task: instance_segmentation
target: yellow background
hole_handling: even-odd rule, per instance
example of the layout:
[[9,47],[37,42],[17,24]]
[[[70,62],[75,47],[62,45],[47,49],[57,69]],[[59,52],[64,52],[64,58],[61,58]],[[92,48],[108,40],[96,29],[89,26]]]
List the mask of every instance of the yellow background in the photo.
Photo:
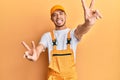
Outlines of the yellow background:
[[[83,23],[84,18],[83,15],[83,11],[80,0],[1,0],[0,3],[0,80],[45,80],[46,78],[47,64],[48,66],[47,58],[47,54],[42,54],[37,62],[31,62],[25,59],[23,59],[23,53],[24,53],[26,49],[21,45],[21,41],[24,41],[30,45],[31,45],[31,41],[34,40],[36,45],[37,45],[40,39],[40,38],[45,32],[50,31],[54,28],[54,24],[51,22],[50,17],[49,11],[52,6],[56,4],[60,4],[64,6],[66,10],[67,14],[67,26],[71,28],[72,28],[76,27],[79,23]],[[103,19],[97,21],[96,23],[88,33],[83,37],[81,41],[78,45],[77,53],[77,68],[79,79],[80,80],[120,80],[120,14],[120,1],[118,0],[96,0],[95,3],[94,9],[99,9],[99,10],[103,16]],[[88,6],[90,2],[90,0],[86,0],[87,4]]]

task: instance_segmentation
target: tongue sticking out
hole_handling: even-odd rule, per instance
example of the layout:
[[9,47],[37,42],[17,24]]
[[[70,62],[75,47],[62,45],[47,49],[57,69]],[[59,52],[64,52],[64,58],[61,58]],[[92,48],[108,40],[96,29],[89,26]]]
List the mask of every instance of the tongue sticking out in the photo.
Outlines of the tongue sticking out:
[[57,23],[60,23],[58,24],[62,23],[62,20],[58,20]]

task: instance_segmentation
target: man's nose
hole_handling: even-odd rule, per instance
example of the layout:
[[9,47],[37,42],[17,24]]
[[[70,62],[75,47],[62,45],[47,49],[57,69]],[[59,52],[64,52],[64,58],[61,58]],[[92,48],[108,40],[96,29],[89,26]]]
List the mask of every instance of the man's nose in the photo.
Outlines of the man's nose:
[[60,15],[58,13],[57,18],[60,18]]

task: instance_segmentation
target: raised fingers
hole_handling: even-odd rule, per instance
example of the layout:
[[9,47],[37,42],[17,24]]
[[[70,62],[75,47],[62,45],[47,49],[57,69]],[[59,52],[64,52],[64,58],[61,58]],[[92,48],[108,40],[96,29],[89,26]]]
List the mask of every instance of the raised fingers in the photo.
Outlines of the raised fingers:
[[32,47],[35,48],[35,44],[33,40],[31,43],[32,43]]
[[85,0],[81,0],[82,5],[84,10],[86,10],[87,6],[86,5]]
[[24,47],[28,50],[30,51],[31,50],[29,46],[23,41],[21,42]]
[[91,9],[93,9],[94,4],[94,0],[92,0],[89,7]]

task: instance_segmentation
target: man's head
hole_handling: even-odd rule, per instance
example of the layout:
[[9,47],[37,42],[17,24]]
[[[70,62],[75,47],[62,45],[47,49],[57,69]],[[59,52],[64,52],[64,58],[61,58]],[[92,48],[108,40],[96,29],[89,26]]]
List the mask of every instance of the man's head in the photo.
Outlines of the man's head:
[[51,16],[51,20],[52,20],[56,27],[63,27],[65,25],[66,21],[66,15],[65,10],[62,6],[58,5],[56,5],[52,7],[50,12]]

